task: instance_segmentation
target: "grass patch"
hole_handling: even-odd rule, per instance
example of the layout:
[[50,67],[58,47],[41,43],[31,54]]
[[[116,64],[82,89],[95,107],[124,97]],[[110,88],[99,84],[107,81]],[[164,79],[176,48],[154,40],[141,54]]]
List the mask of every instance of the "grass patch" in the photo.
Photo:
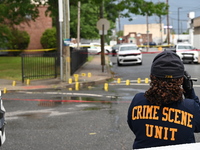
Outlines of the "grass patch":
[[0,71],[1,69],[0,75],[0,79],[6,79],[17,80],[21,80],[22,76],[21,69],[21,57],[0,57]]
[[[20,81],[22,80],[22,73],[21,62],[21,58],[20,56],[14,57],[7,57],[1,56],[0,59],[0,79],[6,79]],[[54,60],[53,58],[51,59],[48,58],[48,62],[46,59],[39,57],[30,57],[28,62],[26,62],[26,67],[25,74],[29,76],[30,75],[34,75],[34,70],[36,70],[39,66],[40,70],[41,71],[37,72],[37,75],[42,75],[47,73],[47,70],[50,70],[49,75],[51,75],[54,70],[54,65],[51,64],[54,64]],[[93,56],[88,56],[87,61],[89,61],[90,62],[93,58]],[[37,79],[49,78],[46,76],[42,76],[44,77],[38,77]],[[59,75],[59,66],[57,71]],[[39,63],[40,62],[42,63]]]
[[[24,67],[25,66],[24,72],[27,78],[28,77],[33,76],[30,78],[39,79],[48,78],[53,76],[54,74],[55,69],[54,66],[55,62],[54,58],[52,58],[46,57],[48,58],[42,57],[29,57],[27,62],[26,60]],[[0,79],[6,79],[20,81],[22,80],[22,69],[21,62],[21,58],[20,56],[18,57],[0,57],[0,68],[1,72],[0,75]],[[46,76],[47,75],[49,76]]]

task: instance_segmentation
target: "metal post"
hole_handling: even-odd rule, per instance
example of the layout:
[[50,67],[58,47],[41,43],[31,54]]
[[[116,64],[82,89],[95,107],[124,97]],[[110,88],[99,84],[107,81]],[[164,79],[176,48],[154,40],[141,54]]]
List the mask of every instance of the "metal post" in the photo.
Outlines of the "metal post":
[[60,31],[59,29],[60,41],[60,79],[63,80],[63,66],[62,51],[63,47],[62,36],[62,29],[63,15],[63,1],[61,0],[58,1],[58,5],[59,9],[58,7],[59,11],[59,23]]
[[101,42],[101,61],[102,59],[101,63],[102,67],[102,72],[104,72],[105,60],[104,46],[104,25],[102,25],[102,29]]
[[180,31],[179,18],[179,10],[183,8],[182,7],[178,7],[178,42],[179,40],[179,36],[180,32],[179,29]]
[[81,3],[82,2],[78,1],[78,19],[77,32],[77,49],[79,49],[80,35],[80,11]]
[[146,19],[147,29],[146,34],[147,32],[147,41],[146,50],[148,53],[149,47],[149,27],[148,14],[146,14]]
[[[170,35],[169,22],[169,7],[168,9],[167,12],[168,10],[167,19],[167,40],[169,46],[170,43]],[[168,5],[168,0],[166,0],[166,4]]]

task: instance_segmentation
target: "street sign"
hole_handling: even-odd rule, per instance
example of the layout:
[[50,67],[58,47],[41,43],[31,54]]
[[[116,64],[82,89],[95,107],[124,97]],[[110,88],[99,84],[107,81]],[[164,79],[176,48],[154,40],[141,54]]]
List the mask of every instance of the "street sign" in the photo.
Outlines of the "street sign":
[[103,30],[103,24],[104,26],[104,30],[108,30],[110,27],[110,23],[107,19],[103,18],[102,18],[98,20],[96,26],[98,30]]
[[[103,35],[103,31],[101,30],[99,30],[99,34],[102,35]],[[107,35],[107,30],[104,30],[104,35]]]

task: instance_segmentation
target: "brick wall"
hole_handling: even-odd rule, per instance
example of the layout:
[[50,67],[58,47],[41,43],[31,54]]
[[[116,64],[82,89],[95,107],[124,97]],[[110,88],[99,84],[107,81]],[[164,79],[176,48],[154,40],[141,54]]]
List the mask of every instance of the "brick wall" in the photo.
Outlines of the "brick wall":
[[21,30],[27,31],[30,36],[30,41],[29,45],[27,49],[29,50],[34,49],[42,49],[42,45],[40,43],[40,39],[44,31],[48,28],[52,28],[52,18],[50,17],[45,16],[45,12],[47,8],[46,6],[40,6],[39,9],[39,17],[34,21],[36,22],[32,21],[29,21],[29,25],[25,23],[23,23],[18,26],[18,29]]

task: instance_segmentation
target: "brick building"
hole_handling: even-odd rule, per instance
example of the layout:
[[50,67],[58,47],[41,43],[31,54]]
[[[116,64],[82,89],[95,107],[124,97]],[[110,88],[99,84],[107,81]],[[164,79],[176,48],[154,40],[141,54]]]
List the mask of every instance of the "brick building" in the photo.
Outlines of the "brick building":
[[193,43],[195,44],[193,44],[196,48],[200,49],[200,17],[197,17],[193,19],[193,25],[192,25],[194,29],[193,33],[194,35]]
[[[124,36],[128,37],[129,39],[128,41],[135,39],[135,43],[139,45],[143,43],[147,42],[147,25],[145,24],[130,24],[128,25],[124,25]],[[150,42],[162,43],[165,40],[166,34],[163,32],[160,31],[164,31],[164,24],[161,24],[161,30],[160,28],[160,24],[149,24],[149,37],[148,37]]]
[[52,28],[52,18],[48,16],[45,15],[45,11],[47,10],[47,6],[41,6],[37,9],[39,9],[39,17],[34,21],[30,20],[29,23],[30,24],[24,23],[22,23],[18,26],[17,27],[18,29],[23,31],[27,31],[27,32],[30,36],[30,41],[29,45],[27,49],[29,50],[34,49],[42,49],[42,45],[40,43],[40,39],[44,31],[49,28]]

